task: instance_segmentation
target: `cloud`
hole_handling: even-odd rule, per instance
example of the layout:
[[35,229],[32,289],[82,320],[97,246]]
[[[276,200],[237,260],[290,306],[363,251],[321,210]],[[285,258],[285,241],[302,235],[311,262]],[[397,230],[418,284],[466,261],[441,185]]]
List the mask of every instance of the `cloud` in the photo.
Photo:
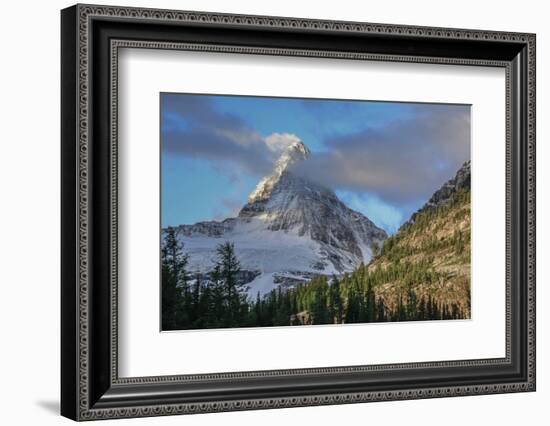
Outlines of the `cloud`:
[[163,94],[161,102],[162,126],[162,148],[164,152],[172,154],[180,154],[193,158],[199,158],[215,163],[216,167],[230,170],[236,167],[241,171],[256,175],[262,175],[270,172],[273,161],[273,153],[262,136],[246,125],[244,121],[236,115],[219,113],[215,110],[210,99],[195,95],[191,96],[167,94]]
[[[390,232],[415,209],[456,172],[463,162],[470,158],[470,110],[469,106],[432,104],[387,104],[378,103],[368,108],[359,103],[332,111],[339,105],[318,102],[321,107],[303,114],[308,120],[304,127],[304,131],[322,127],[341,131],[320,132],[319,143],[323,145],[311,153],[307,161],[297,164],[296,172],[346,196],[345,202],[357,210],[362,211]],[[300,134],[284,133],[287,123],[284,119],[276,123],[282,130],[264,137],[250,124],[238,115],[220,111],[214,97],[199,95],[163,94],[161,98],[162,151],[168,154],[203,160],[217,173],[230,179],[230,187],[242,189],[244,180],[254,181],[270,173],[274,162],[285,148],[299,139]],[[235,210],[239,204],[220,197],[220,211]],[[247,197],[234,194],[229,197],[238,201]],[[226,197],[231,188],[222,188]]]
[[315,180],[335,190],[343,190],[359,192],[368,191],[391,203],[409,203],[419,199],[426,199],[447,180],[452,177],[464,162],[470,158],[470,121],[469,108],[443,105],[419,105],[414,115],[409,118],[394,121],[383,128],[362,130],[349,135],[336,137],[325,141],[327,151],[312,154],[308,161],[297,166],[296,172]]
[[291,145],[301,141],[299,137],[293,134],[287,133],[273,133],[265,138],[265,142],[271,151],[277,154],[281,153]]
[[275,133],[263,138],[259,133],[250,128],[241,118],[235,115],[217,112],[210,98],[195,95],[163,94],[161,111],[162,117],[162,148],[164,152],[172,154],[181,154],[187,157],[204,159],[211,163],[212,167],[228,176],[232,181],[237,181],[241,178],[243,173],[260,177],[270,173],[274,162],[288,146],[300,140],[296,135],[289,133]]

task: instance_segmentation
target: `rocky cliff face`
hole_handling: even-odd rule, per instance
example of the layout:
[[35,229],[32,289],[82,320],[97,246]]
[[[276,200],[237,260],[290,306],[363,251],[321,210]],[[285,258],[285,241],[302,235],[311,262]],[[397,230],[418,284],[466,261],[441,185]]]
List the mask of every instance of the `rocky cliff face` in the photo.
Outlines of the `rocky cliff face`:
[[404,225],[409,225],[415,222],[416,217],[422,213],[432,211],[444,206],[450,202],[454,194],[462,190],[466,190],[469,191],[471,187],[471,162],[468,161],[463,164],[454,177],[442,185],[442,187],[435,192],[425,204],[422,208],[412,215],[410,219]]
[[276,162],[272,174],[261,179],[236,218],[229,218],[221,222],[202,222],[192,225],[179,226],[180,237],[190,255],[190,265],[198,270],[207,270],[211,268],[215,245],[226,240],[234,242],[237,254],[241,260],[243,268],[260,272],[250,284],[250,293],[255,294],[258,290],[262,293],[280,285],[291,285],[308,279],[314,274],[338,274],[352,270],[363,262],[367,263],[372,256],[372,247],[379,244],[387,237],[386,233],[366,217],[344,205],[332,191],[316,183],[298,176],[293,171],[303,161],[307,161],[310,152],[301,141],[296,141],[287,147]]
[[[297,176],[292,172],[292,168],[297,166],[299,162],[307,159],[309,152],[302,142],[290,146],[277,162],[273,174],[261,180],[254,192],[249,196],[249,202],[241,209],[238,218],[245,221],[261,218],[268,230],[294,232],[299,236],[309,238],[322,244],[337,271],[342,272],[349,269],[350,264],[356,265],[371,257],[370,249],[373,242],[379,242],[387,237],[386,233],[362,214],[350,209],[342,203],[332,191],[313,182]],[[344,258],[332,249],[344,251],[350,254]]]

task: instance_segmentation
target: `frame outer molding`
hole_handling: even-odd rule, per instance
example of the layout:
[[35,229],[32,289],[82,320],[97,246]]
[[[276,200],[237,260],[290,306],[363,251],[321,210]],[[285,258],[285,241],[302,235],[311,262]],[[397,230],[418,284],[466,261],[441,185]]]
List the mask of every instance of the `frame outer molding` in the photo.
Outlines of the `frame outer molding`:
[[[535,135],[536,65],[535,54],[536,38],[534,34],[351,22],[275,17],[88,5],[80,4],[62,11],[62,51],[75,51],[74,64],[62,65],[62,102],[66,105],[77,105],[77,111],[71,115],[66,107],[62,107],[62,180],[76,178],[71,183],[62,185],[62,254],[63,258],[62,279],[62,414],[76,420],[134,417],[318,405],[500,393],[535,390]],[[503,41],[523,44],[527,73],[527,104],[524,134],[527,143],[525,163],[527,170],[526,194],[527,216],[527,237],[526,264],[528,280],[527,285],[527,381],[474,386],[457,386],[373,392],[343,393],[297,397],[278,397],[261,399],[224,401],[195,404],[180,403],[126,408],[94,408],[90,399],[89,378],[89,287],[90,267],[89,263],[90,205],[89,121],[90,77],[89,72],[90,22],[94,17],[197,24],[212,24],[229,26],[324,31],[329,32],[391,35],[456,40]],[[65,324],[74,316],[75,324]],[[74,353],[73,359],[66,354]]]

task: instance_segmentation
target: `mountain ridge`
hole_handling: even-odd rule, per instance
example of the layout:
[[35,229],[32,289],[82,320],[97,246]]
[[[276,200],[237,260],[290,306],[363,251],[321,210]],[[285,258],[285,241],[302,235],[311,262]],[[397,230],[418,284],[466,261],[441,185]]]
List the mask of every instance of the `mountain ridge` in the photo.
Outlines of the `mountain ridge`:
[[233,242],[245,269],[259,272],[258,276],[250,285],[250,293],[267,291],[280,284],[291,285],[308,279],[314,274],[332,275],[349,271],[372,257],[372,247],[379,245],[388,235],[364,215],[348,207],[329,189],[294,173],[293,169],[308,158],[310,151],[301,140],[297,140],[287,146],[275,163],[272,173],[261,179],[236,217],[225,219],[221,221],[207,221],[176,227],[183,242],[190,254],[190,266],[198,271],[206,270],[212,262],[213,244],[225,238]]
[[425,204],[421,208],[411,215],[408,221],[404,223],[401,227],[403,227],[414,223],[416,217],[421,214],[441,207],[448,203],[454,193],[460,190],[465,189],[470,190],[471,186],[471,161],[469,159],[459,168],[454,177],[453,177],[443,184],[439,189],[435,191]]
[[453,177],[443,184],[418,211],[414,213],[408,221],[404,223],[394,235],[385,240],[380,251],[366,267],[370,275],[380,278],[375,290],[388,309],[398,310],[407,294],[412,295],[420,308],[424,309],[426,303],[438,308],[443,317],[462,318],[470,318],[471,230],[471,213],[470,209],[471,181],[470,161],[466,161]]

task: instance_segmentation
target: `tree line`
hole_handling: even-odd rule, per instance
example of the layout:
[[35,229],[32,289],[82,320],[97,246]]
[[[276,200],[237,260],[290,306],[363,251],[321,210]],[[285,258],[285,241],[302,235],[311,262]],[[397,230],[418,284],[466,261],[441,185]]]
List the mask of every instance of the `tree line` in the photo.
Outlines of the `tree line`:
[[414,288],[415,284],[429,280],[431,275],[415,265],[409,265],[411,274],[404,276],[405,280],[397,291],[396,301],[390,301],[376,288],[378,284],[384,283],[389,276],[400,277],[397,270],[367,272],[367,266],[361,265],[357,270],[340,278],[336,277],[317,276],[307,283],[299,284],[285,291],[280,287],[272,291],[263,298],[258,297],[254,305],[259,325],[302,325],[355,323],[454,319],[465,318],[464,308],[455,303],[446,304],[431,295],[418,295]]
[[[309,281],[286,289],[281,286],[263,296],[258,293],[253,301],[248,298],[245,284],[239,280],[241,266],[232,243],[226,242],[219,245],[216,250],[216,264],[206,279],[199,274],[190,277],[188,271],[188,255],[184,253],[184,248],[177,238],[175,229],[167,228],[161,252],[162,272],[162,330],[216,328],[328,324],[447,319],[466,318],[464,307],[454,304],[443,304],[431,295],[418,295],[414,288],[418,284],[435,283],[441,276],[429,268],[429,260],[413,264],[403,262],[370,271],[363,264],[351,273],[338,277],[315,276]],[[394,281],[400,282],[396,300],[388,301],[378,289],[381,284]]]
[[199,274],[191,280],[187,269],[189,257],[183,251],[183,245],[178,241],[175,228],[168,228],[165,233],[161,254],[162,296],[162,330],[169,330],[204,328],[237,327],[247,324],[250,308],[248,303],[244,285],[238,281],[238,275],[241,269],[240,264],[235,254],[234,245],[228,242],[218,245],[216,252],[218,260],[207,282],[203,282]]

